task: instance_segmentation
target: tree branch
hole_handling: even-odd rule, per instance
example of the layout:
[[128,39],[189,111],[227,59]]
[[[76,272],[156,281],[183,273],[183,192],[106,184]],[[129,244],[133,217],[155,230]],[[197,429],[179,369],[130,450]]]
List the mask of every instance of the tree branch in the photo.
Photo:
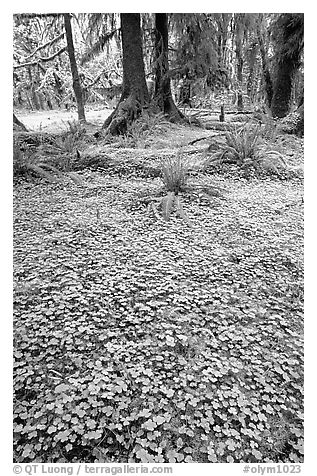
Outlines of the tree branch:
[[215,134],[207,136],[202,137],[191,141],[186,145],[192,145],[196,143],[197,142],[208,139],[212,139],[214,137],[218,137],[220,135],[225,135],[223,134],[219,134],[215,133]]
[[23,67],[27,67],[34,66],[38,65],[39,62],[47,62],[52,60],[67,50],[67,47],[65,46],[55,53],[49,57],[39,57],[36,61],[27,63],[24,63],[19,65],[13,66],[14,71]]
[[44,18],[53,17],[55,18],[61,15],[63,15],[59,13],[22,13],[15,15],[21,18]]
[[27,58],[26,56],[25,61],[29,60],[31,58],[38,52],[45,48],[54,44],[65,36],[65,34],[63,31],[62,33],[52,40],[49,41],[43,45],[41,45],[35,49],[33,53],[31,53]]

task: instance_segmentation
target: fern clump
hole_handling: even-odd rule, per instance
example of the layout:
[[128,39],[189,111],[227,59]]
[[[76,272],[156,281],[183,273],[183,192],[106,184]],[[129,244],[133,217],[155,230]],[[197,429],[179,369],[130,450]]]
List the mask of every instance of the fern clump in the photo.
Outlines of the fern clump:
[[234,163],[246,170],[253,168],[257,170],[262,169],[266,170],[270,172],[279,173],[279,166],[286,170],[292,169],[279,151],[269,149],[263,139],[263,131],[260,124],[255,124],[251,122],[239,127],[235,127],[225,132],[225,144],[221,146],[220,150],[207,159],[205,163],[205,169],[212,163]]
[[[149,205],[158,219],[162,216],[165,221],[170,220],[171,212],[175,209],[177,215],[181,217],[190,227],[191,224],[184,210],[181,198],[182,194],[189,193],[193,193],[197,192],[209,197],[219,196],[224,190],[219,187],[211,185],[203,185],[199,183],[194,183],[189,180],[193,172],[198,170],[200,166],[186,158],[179,151],[175,156],[161,159],[160,164],[161,177],[166,193],[162,198],[154,199],[158,204],[157,208],[152,201]],[[159,213],[158,208],[161,208],[161,216]]]
[[68,178],[72,181],[78,184],[82,184],[82,180],[80,176],[74,172],[62,173],[62,171],[58,168],[52,165],[40,154],[36,152],[30,152],[22,151],[19,144],[16,142],[13,147],[13,177],[22,177],[27,178],[38,177],[52,183],[62,182],[64,178]]
[[261,138],[260,129],[261,125],[245,124],[244,126],[239,128],[234,128],[233,130],[225,132],[226,143],[225,150],[230,159],[240,165],[243,165],[247,159],[252,159],[256,156],[259,144]]
[[162,134],[168,130],[170,126],[170,124],[166,119],[163,113],[155,114],[144,112],[134,121],[128,125],[127,132],[125,136],[125,141],[131,144],[135,147],[145,147],[153,141],[153,137],[157,137],[158,135]]
[[62,156],[68,156],[69,158],[73,158],[79,154],[78,150],[81,146],[83,137],[85,130],[81,124],[75,121],[67,121],[67,125],[66,130],[56,136],[53,137],[50,144],[45,143],[41,144],[41,152],[46,154],[50,154]]
[[15,143],[13,147],[13,176],[16,177],[21,176],[26,177],[37,176],[41,178],[45,179],[50,182],[55,182],[59,181],[55,174],[59,174],[59,170],[54,167],[47,164],[42,160],[34,153],[28,154],[21,150],[18,144]]
[[189,175],[190,171],[190,164],[181,154],[177,154],[176,156],[163,159],[160,162],[161,174],[164,185],[169,192],[173,192],[177,195],[185,186],[188,180]]

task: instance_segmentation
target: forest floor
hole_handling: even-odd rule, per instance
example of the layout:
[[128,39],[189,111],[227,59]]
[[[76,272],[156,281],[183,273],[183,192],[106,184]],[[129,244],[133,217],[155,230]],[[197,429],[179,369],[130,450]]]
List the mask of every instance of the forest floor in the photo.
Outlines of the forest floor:
[[[53,110],[39,111],[19,110],[17,114],[19,118],[25,125],[28,129],[39,132],[45,132],[54,133],[64,131],[67,127],[69,121],[73,122],[78,120],[78,115],[76,109],[72,107],[72,110]],[[86,107],[85,112],[87,122],[92,126],[101,127],[104,122],[113,110],[103,106],[98,107],[94,105],[95,106]],[[218,120],[219,113],[214,113],[212,115],[208,114],[209,120]],[[226,120],[229,121],[232,119],[232,115],[226,115]],[[188,106],[187,109],[181,109],[185,113],[189,111]],[[192,113],[199,111],[198,109],[193,109]]]
[[[151,198],[162,195],[161,177],[140,172],[140,163],[154,166],[160,156],[174,153],[176,149],[211,132],[194,127],[173,125],[157,136],[138,137],[137,147],[123,139],[115,145],[91,140],[81,155],[111,160],[111,166],[84,169],[77,172],[81,180],[52,183],[41,180],[18,180],[14,188],[15,445],[15,462],[303,462],[303,180],[301,176],[279,177],[273,174],[245,176],[236,165],[219,166],[206,173],[196,173],[193,181],[221,186],[226,192],[209,200],[201,193],[183,195],[183,205],[192,226],[172,213],[169,222],[157,219],[148,206]],[[303,165],[303,140],[289,135],[280,135],[272,143],[292,165]],[[194,157],[202,152],[207,143],[202,141],[186,149]],[[23,116],[18,117],[29,127],[39,120],[39,114]],[[50,113],[50,123],[56,128],[55,115]],[[104,111],[98,111],[98,117],[105,120]],[[41,118],[42,131],[49,126]]]
[[[35,131],[52,132],[50,133],[60,132],[66,129],[69,121],[74,121],[78,120],[77,110],[73,109],[71,111],[63,110],[30,111],[26,110],[21,110],[17,113],[19,118],[25,125],[29,129]],[[113,110],[104,107],[104,108],[99,107],[99,108],[93,107],[95,108],[86,108],[86,118],[88,122],[99,127],[100,127]]]

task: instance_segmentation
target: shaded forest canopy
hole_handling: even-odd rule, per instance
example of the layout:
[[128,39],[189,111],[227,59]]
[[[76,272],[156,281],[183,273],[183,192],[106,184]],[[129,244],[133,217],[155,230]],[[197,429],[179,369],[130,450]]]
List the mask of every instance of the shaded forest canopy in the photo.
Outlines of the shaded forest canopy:
[[[118,102],[129,100],[130,120],[140,112],[135,100],[141,104],[141,110],[147,102],[154,103],[166,114],[179,120],[182,116],[175,106],[202,107],[220,110],[220,105],[225,105],[227,110],[267,109],[277,117],[283,117],[303,103],[303,14],[254,14],[240,13],[210,14],[128,14],[125,21],[123,14],[70,14],[75,57],[69,62],[64,16],[56,14],[45,15],[21,14],[14,16],[14,107],[32,110],[70,109],[78,104],[78,93],[82,94],[79,107],[102,103],[105,107],[117,109],[116,113],[122,113],[122,108],[118,108]],[[135,71],[137,84],[142,85],[141,77],[145,78],[147,85],[138,91],[133,85],[135,98],[128,98]],[[138,27],[140,34],[139,43],[130,40],[122,44],[126,33],[135,40]],[[75,61],[78,72],[75,80],[71,72]],[[141,56],[138,64],[131,63],[137,56],[136,51],[140,51]],[[120,128],[112,126],[113,130],[120,133]],[[160,99],[158,94],[171,98]],[[125,48],[131,49],[125,56]]]

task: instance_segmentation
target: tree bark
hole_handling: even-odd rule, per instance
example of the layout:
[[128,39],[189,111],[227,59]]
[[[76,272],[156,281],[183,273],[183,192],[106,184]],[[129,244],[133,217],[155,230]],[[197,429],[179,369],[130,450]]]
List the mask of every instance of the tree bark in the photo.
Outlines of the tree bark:
[[252,42],[251,46],[250,44],[248,63],[249,63],[249,73],[247,83],[247,93],[251,101],[253,103],[255,90],[254,84],[255,82],[255,70],[257,51],[257,44],[256,42]]
[[303,14],[298,14],[286,13],[279,16],[276,26],[277,34],[275,41],[276,45],[275,64],[276,62],[276,78],[274,82],[274,91],[272,99],[271,110],[273,117],[281,118],[286,116],[289,112],[292,95],[292,89],[296,72],[297,72],[301,62],[301,57],[303,46],[304,23]]
[[237,74],[238,86],[237,103],[237,107],[238,111],[243,111],[244,106],[243,103],[243,85],[242,87],[243,79],[243,66],[242,49],[241,44],[239,41],[236,48],[237,64]]
[[13,69],[16,70],[27,67],[31,67],[40,65],[42,61],[43,62],[47,62],[51,61],[57,57],[58,57],[64,52],[67,50],[67,47],[64,47],[52,55],[48,57],[40,57],[34,61],[13,66]]
[[81,122],[86,122],[83,97],[82,90],[78,73],[78,70],[76,61],[74,48],[72,31],[71,24],[71,18],[69,13],[64,13],[64,20],[67,42],[68,55],[69,55],[71,71],[73,80],[73,87],[76,99],[78,112],[78,120]]
[[40,110],[40,107],[35,89],[35,82],[33,77],[32,76],[31,70],[32,69],[28,68],[28,72],[30,84],[30,89],[32,100],[32,111],[35,107],[36,110]]
[[243,24],[245,14],[234,14],[235,28],[235,42],[236,64],[237,80],[238,84],[237,101],[237,105],[238,111],[243,111],[243,64],[244,66],[243,58],[242,45],[243,27],[242,22]]
[[28,130],[24,124],[18,119],[14,113],[13,114],[13,123],[19,126],[23,131],[27,132]]
[[166,13],[155,13],[155,58],[156,62],[155,75],[155,91],[153,101],[153,106],[164,113],[173,122],[183,121],[185,118],[179,109],[175,105],[172,95],[169,73],[168,52],[168,17]]
[[54,71],[53,72],[54,82],[54,86],[56,93],[56,101],[58,106],[60,106],[61,100],[63,94],[62,83],[60,78],[58,74]]
[[262,30],[262,17],[261,15],[257,22],[257,35],[262,63],[263,77],[265,88],[266,98],[268,106],[270,109],[273,95],[273,84],[268,64],[266,49],[264,44],[264,40]]
[[120,100],[116,108],[103,124],[103,128],[107,128],[109,132],[113,135],[125,134],[129,125],[142,113],[143,109],[148,107],[149,101],[149,96],[145,78],[145,73],[143,56],[141,30],[140,27],[140,13],[127,13],[129,14],[120,13],[121,23],[122,46],[123,66],[123,88]]
[[304,100],[301,105],[297,108],[298,119],[295,130],[296,135],[303,137],[304,135]]
[[290,102],[292,91],[292,85],[294,72],[294,68],[292,62],[285,58],[278,62],[277,69],[277,73],[275,82],[274,87],[274,93],[272,99],[271,108],[271,112],[273,117],[281,118],[286,116],[289,111]]

